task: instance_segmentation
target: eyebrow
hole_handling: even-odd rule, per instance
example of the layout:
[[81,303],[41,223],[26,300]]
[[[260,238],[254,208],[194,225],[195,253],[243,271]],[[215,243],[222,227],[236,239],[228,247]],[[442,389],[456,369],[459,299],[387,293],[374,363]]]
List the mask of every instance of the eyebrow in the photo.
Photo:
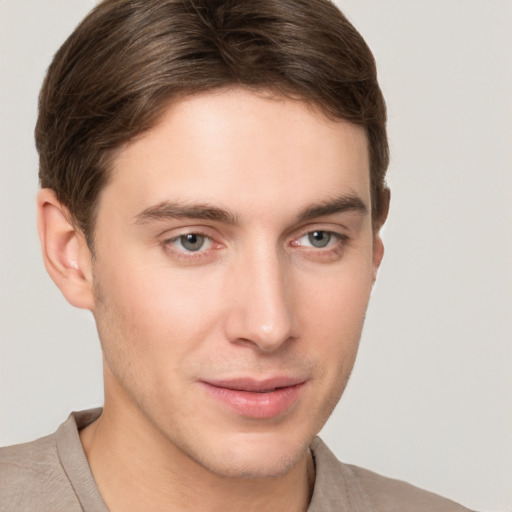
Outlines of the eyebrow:
[[362,199],[355,195],[351,194],[349,195],[341,196],[319,204],[315,204],[307,207],[298,214],[298,221],[301,222],[312,220],[321,217],[351,211],[359,213],[363,215],[367,213],[368,209]]
[[167,201],[164,201],[153,206],[147,208],[135,216],[136,223],[145,223],[149,221],[160,220],[186,218],[195,219],[210,220],[228,224],[237,224],[238,220],[237,216],[226,210],[207,204],[198,203],[190,204],[180,204]]
[[[237,224],[239,220],[237,215],[227,210],[205,203],[182,204],[168,201],[164,201],[147,208],[135,216],[135,222],[141,224],[153,221],[185,218],[205,220],[209,220],[233,225]],[[358,212],[363,215],[367,213],[368,209],[363,201],[358,197],[354,195],[345,195],[318,204],[314,204],[307,207],[300,212],[297,217],[297,222],[302,222],[312,220],[316,218],[351,211]]]

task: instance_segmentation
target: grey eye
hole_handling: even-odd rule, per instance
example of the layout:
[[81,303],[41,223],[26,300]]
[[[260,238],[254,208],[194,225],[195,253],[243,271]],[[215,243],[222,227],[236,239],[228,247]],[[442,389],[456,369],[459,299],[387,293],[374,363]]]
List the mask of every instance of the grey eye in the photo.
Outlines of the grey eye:
[[319,248],[323,248],[327,246],[331,240],[332,234],[327,231],[314,231],[307,234],[310,244],[314,247]]
[[204,245],[207,238],[203,235],[193,233],[183,235],[179,237],[179,241],[184,249],[192,252],[200,250]]

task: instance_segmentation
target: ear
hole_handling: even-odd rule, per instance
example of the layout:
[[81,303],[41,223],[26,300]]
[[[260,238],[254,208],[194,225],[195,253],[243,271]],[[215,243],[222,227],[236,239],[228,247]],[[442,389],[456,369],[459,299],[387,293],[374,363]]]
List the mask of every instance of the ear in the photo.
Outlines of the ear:
[[82,232],[72,224],[69,212],[57,199],[54,190],[44,188],[39,191],[37,198],[38,229],[45,266],[50,276],[69,303],[76,307],[90,310],[94,310],[94,301],[92,289],[92,256]]
[[389,213],[390,197],[390,192],[389,188],[385,188],[381,196],[381,210],[378,217],[374,221],[374,230],[373,253],[373,282],[376,281],[378,270],[382,261],[384,253],[384,245],[380,234],[380,230],[385,222]]

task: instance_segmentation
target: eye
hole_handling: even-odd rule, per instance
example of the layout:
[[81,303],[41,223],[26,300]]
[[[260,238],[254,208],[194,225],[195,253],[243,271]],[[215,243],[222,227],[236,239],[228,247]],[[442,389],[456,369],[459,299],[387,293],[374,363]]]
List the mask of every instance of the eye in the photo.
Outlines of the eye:
[[327,247],[339,241],[340,236],[335,233],[328,231],[320,230],[316,230],[303,235],[298,241],[298,245],[312,247],[320,249]]
[[169,240],[170,245],[171,244],[180,250],[187,252],[196,252],[202,249],[206,249],[211,244],[211,240],[208,236],[197,233],[188,233]]

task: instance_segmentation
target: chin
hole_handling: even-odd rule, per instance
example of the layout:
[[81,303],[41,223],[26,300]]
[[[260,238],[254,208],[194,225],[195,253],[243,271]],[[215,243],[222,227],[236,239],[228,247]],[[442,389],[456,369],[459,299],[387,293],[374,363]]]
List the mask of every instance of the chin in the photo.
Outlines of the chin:
[[284,476],[304,458],[308,452],[312,436],[302,440],[298,439],[290,439],[291,436],[279,436],[274,433],[257,434],[253,433],[241,433],[229,439],[220,440],[205,457],[194,457],[199,464],[216,475],[228,478],[244,478],[248,479],[267,478],[278,478]]

